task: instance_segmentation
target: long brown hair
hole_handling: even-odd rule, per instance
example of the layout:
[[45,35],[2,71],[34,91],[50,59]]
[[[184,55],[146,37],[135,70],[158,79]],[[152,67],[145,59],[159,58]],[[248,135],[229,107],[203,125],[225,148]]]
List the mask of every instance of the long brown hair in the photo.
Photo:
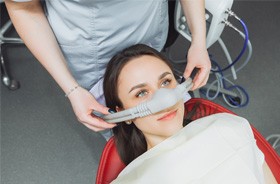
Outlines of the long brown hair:
[[[109,62],[105,73],[104,80],[103,89],[107,107],[114,109],[118,106],[119,107],[123,107],[123,106],[118,96],[118,85],[117,87],[119,75],[123,68],[127,63],[133,59],[140,57],[144,55],[148,55],[156,57],[160,59],[167,64],[172,71],[172,67],[168,60],[158,51],[148,46],[142,44],[138,44],[133,46],[129,47],[115,55]],[[117,149],[120,156],[124,163],[127,164],[146,151],[147,151],[147,144],[145,138],[143,134],[133,123],[129,125],[123,122],[121,122],[115,127],[113,129]]]

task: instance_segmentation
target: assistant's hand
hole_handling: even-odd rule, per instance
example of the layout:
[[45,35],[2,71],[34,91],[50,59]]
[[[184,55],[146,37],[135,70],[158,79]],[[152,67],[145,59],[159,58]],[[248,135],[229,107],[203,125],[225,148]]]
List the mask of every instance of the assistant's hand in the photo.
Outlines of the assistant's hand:
[[211,67],[211,63],[208,54],[207,49],[199,46],[194,45],[190,45],[192,46],[189,49],[187,59],[187,64],[186,68],[184,72],[184,76],[186,79],[189,78],[194,68],[197,68],[198,70],[193,80],[194,85],[193,86],[191,90],[193,90],[192,91],[205,85],[206,84],[209,77]]
[[88,91],[81,87],[79,87],[68,96],[75,114],[76,114],[78,120],[87,127],[92,130],[98,132],[96,131],[101,131],[107,129],[112,128],[117,125],[115,124],[111,124],[107,123],[100,118],[96,117],[91,114],[93,110],[100,112],[103,114],[109,114],[108,112],[108,108],[103,106],[96,101],[92,94],[88,92]]

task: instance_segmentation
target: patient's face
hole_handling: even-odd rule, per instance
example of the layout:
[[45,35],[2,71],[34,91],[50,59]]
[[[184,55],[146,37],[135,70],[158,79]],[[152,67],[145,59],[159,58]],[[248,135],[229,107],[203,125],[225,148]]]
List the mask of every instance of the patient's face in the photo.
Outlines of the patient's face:
[[[120,74],[118,81],[118,94],[121,101],[124,109],[134,107],[140,103],[150,99],[155,92],[157,90],[161,88],[175,88],[177,84],[176,80],[170,68],[161,60],[153,56],[145,55],[130,61],[125,65]],[[182,128],[182,124],[184,112],[184,106],[183,101],[179,101],[174,107],[168,109],[164,112],[162,112],[141,118],[138,118],[132,121],[144,134],[148,144],[149,149],[151,147],[177,132]]]

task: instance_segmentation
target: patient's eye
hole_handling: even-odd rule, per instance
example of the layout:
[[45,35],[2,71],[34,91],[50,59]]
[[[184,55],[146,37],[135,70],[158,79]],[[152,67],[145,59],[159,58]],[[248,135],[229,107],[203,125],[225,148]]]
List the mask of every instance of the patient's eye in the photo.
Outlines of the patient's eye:
[[147,90],[140,90],[136,95],[136,97],[142,97],[146,95],[147,95],[148,91],[147,93]]
[[161,83],[161,87],[165,87],[169,85],[171,83],[171,79],[166,79]]

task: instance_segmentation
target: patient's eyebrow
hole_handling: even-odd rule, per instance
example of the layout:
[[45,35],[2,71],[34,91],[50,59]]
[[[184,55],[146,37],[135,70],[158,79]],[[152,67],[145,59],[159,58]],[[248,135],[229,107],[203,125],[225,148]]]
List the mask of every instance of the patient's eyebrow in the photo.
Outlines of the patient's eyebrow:
[[129,93],[134,90],[138,88],[142,88],[148,85],[145,83],[141,83],[131,88],[131,91],[130,89]]
[[[148,85],[145,83],[141,83],[135,86],[130,89],[129,93],[134,90],[138,88],[142,88]],[[165,72],[161,74],[158,78],[160,80],[163,78],[167,75],[172,74],[169,72]]]
[[167,75],[172,74],[169,72],[164,72],[164,73],[160,75],[158,79],[160,80],[166,76]]

